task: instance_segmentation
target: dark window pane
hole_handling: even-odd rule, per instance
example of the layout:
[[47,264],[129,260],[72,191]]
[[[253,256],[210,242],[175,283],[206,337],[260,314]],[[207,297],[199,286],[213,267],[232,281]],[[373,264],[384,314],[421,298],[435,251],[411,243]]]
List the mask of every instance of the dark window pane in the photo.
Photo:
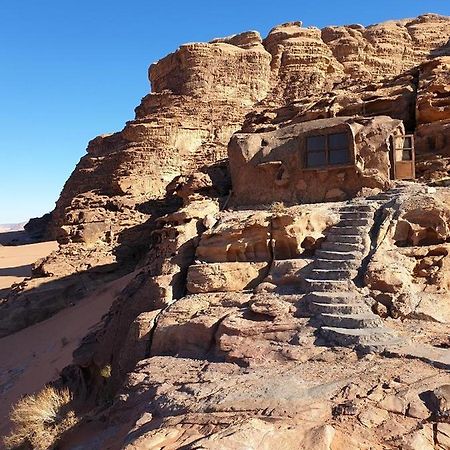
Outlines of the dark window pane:
[[326,136],[313,136],[307,138],[307,150],[310,151],[325,150],[326,146]]
[[403,148],[406,149],[411,149],[412,147],[412,138],[410,137],[405,137],[404,139]]
[[405,161],[411,161],[412,159],[412,154],[411,150],[403,150],[402,153],[402,160]]
[[346,133],[339,133],[337,134],[330,134],[329,137],[329,146],[330,150],[347,149],[348,147],[348,134]]
[[308,152],[307,155],[307,167],[316,167],[323,166],[327,164],[326,157],[326,152],[324,151],[322,152]]
[[334,165],[341,164],[345,164],[349,162],[349,158],[348,151],[347,149],[342,149],[340,150],[330,150],[329,155],[329,163]]

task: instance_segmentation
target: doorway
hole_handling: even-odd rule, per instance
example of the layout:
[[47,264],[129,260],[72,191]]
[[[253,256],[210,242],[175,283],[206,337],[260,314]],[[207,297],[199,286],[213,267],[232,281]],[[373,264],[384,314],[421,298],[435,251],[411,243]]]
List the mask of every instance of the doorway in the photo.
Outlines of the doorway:
[[393,136],[393,141],[391,157],[392,178],[400,180],[411,180],[415,179],[415,158],[414,135],[410,134],[402,135]]

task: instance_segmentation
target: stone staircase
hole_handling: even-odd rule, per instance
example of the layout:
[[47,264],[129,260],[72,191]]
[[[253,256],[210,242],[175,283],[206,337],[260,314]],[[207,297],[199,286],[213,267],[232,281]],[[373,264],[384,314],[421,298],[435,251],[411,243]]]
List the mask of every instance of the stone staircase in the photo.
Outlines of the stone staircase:
[[348,202],[339,209],[340,222],[331,228],[320,250],[316,250],[316,258],[309,276],[306,280],[308,292],[306,298],[313,321],[319,328],[319,335],[332,345],[356,347],[370,351],[383,351],[390,347],[404,343],[404,339],[397,337],[394,332],[384,326],[382,319],[372,312],[369,300],[355,282],[363,260],[370,253],[371,245],[370,234],[373,226],[375,213],[383,204],[391,201],[401,194],[406,186],[400,186],[368,199],[356,199]]

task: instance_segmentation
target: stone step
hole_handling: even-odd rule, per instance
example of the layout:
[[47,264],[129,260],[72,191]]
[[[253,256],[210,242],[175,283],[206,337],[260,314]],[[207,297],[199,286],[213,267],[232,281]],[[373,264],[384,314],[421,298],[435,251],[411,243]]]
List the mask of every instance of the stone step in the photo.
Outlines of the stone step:
[[357,276],[357,271],[353,269],[354,270],[344,269],[338,269],[334,270],[317,268],[312,270],[309,275],[309,279],[320,280],[345,280],[352,279]]
[[311,303],[315,302],[321,304],[365,304],[365,298],[360,293],[356,291],[357,292],[311,292],[307,294],[304,298],[304,300]]
[[370,218],[342,218],[342,216],[340,222],[334,225],[336,227],[357,226],[362,226],[360,227],[368,226],[373,224],[373,220]]
[[372,206],[371,205],[363,204],[349,204],[340,208],[340,212],[373,212]]
[[335,292],[346,291],[351,287],[352,283],[350,280],[332,280],[330,279],[320,280],[308,278],[305,280],[308,291],[322,291],[320,292],[328,291]]
[[371,197],[372,200],[376,200],[389,201],[397,197],[399,195],[385,194],[378,194],[375,196]]
[[364,227],[352,226],[333,226],[328,232],[328,234],[339,235],[363,235],[368,232],[366,231]]
[[361,258],[361,252],[346,252],[334,251],[320,250],[316,250],[315,255],[318,259],[322,259],[345,260],[360,260]]
[[351,314],[337,314],[323,313],[318,316],[323,325],[331,327],[346,328],[370,328],[381,327],[383,326],[383,322],[381,318],[371,312]]
[[325,242],[333,242],[352,243],[356,244],[358,243],[362,244],[363,242],[364,236],[360,234],[347,235],[331,234],[332,235],[327,235],[327,238]]
[[321,249],[329,251],[353,252],[361,252],[364,248],[362,244],[360,243],[351,243],[335,241],[326,241],[321,244]]
[[340,210],[339,212],[341,219],[372,219],[373,217],[373,212],[371,211],[356,211],[358,210],[352,211],[345,211]]
[[371,197],[371,198],[384,199],[391,199],[396,198],[404,193],[404,191],[403,190],[399,190],[393,189],[387,191],[381,192]]
[[362,302],[360,303],[324,303],[312,302],[309,306],[309,311],[315,314],[335,314],[358,314],[370,312],[370,310],[366,304]]
[[320,258],[315,260],[315,265],[314,263],[315,268],[321,269],[332,270],[341,270],[358,269],[360,265],[360,260],[342,260],[324,259]]
[[325,326],[320,328],[320,333],[327,339],[333,343],[338,345],[345,346],[370,345],[383,342],[385,343],[396,338],[396,337],[392,331],[384,327],[364,328],[358,328],[354,329],[334,327],[329,327]]

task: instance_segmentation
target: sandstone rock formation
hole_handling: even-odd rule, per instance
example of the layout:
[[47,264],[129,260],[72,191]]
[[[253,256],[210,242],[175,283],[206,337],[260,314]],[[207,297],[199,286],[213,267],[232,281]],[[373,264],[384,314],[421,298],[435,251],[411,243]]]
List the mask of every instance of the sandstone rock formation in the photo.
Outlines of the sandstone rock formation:
[[[446,59],[449,52],[448,40],[449,18],[428,13],[416,19],[393,21],[367,27],[352,25],[344,27],[304,28],[298,21],[275,27],[264,40],[254,31],[205,43],[187,44],[149,68],[152,90],[136,109],[135,119],[127,123],[122,131],[94,138],[64,188],[53,212],[51,228],[61,245],[58,253],[37,266],[36,275],[47,277],[38,284],[49,286],[58,278],[67,279],[70,285],[77,278],[83,279],[80,289],[90,289],[103,279],[113,277],[118,268],[129,271],[146,253],[156,218],[175,209],[179,204],[166,194],[166,189],[175,178],[199,172],[211,178],[216,186],[222,170],[214,164],[225,160],[228,141],[235,131],[267,131],[292,123],[326,117],[359,115],[368,116],[387,114],[393,118],[403,120],[407,129],[412,130],[417,122],[418,149],[423,152],[431,151],[446,155],[446,120],[448,112],[445,96]],[[425,168],[421,173],[447,175],[447,166],[441,163],[438,169]],[[3,314],[5,322],[13,322],[14,306],[10,305]],[[35,288],[26,284],[23,288],[31,303]],[[49,308],[53,311],[71,302],[66,299]],[[339,197],[337,191],[330,194],[332,200]],[[430,145],[430,139],[437,139],[436,144]]]
[[375,293],[375,297],[388,308],[389,314],[395,317],[403,317],[418,318],[434,322],[450,323],[450,306],[448,302],[450,285],[449,274],[449,256],[450,219],[448,206],[450,198],[446,188],[441,188],[431,194],[418,195],[413,198],[405,199],[398,205],[393,205],[392,217],[388,219],[390,228],[369,264],[365,280]]
[[[19,287],[0,306],[0,334],[10,333],[62,308],[91,288],[128,271],[131,279],[97,327],[86,336],[57,382],[71,388],[78,403],[74,407],[81,417],[79,425],[63,437],[60,448],[132,449],[149,448],[249,448],[360,449],[404,448],[416,450],[448,448],[449,288],[450,199],[446,187],[431,187],[421,182],[391,183],[388,171],[376,173],[381,159],[387,164],[387,135],[393,130],[416,132],[421,181],[447,177],[448,70],[450,17],[428,15],[371,26],[304,28],[297,21],[274,28],[264,40],[254,31],[204,44],[188,44],[149,68],[153,92],[144,98],[134,117],[121,132],[96,138],[66,184],[52,216],[52,225],[61,245],[59,251],[35,265],[35,278]],[[352,128],[372,163],[358,169],[358,183],[336,175],[331,189],[324,189],[321,177],[300,178],[295,171],[295,159],[282,171],[276,161],[266,161],[265,147],[279,148],[315,120]],[[278,176],[276,187],[266,184],[259,171],[243,170],[238,159],[249,161]],[[326,203],[306,204],[311,198],[296,195],[310,185]],[[232,179],[242,181],[231,187],[226,158],[229,153]]]

